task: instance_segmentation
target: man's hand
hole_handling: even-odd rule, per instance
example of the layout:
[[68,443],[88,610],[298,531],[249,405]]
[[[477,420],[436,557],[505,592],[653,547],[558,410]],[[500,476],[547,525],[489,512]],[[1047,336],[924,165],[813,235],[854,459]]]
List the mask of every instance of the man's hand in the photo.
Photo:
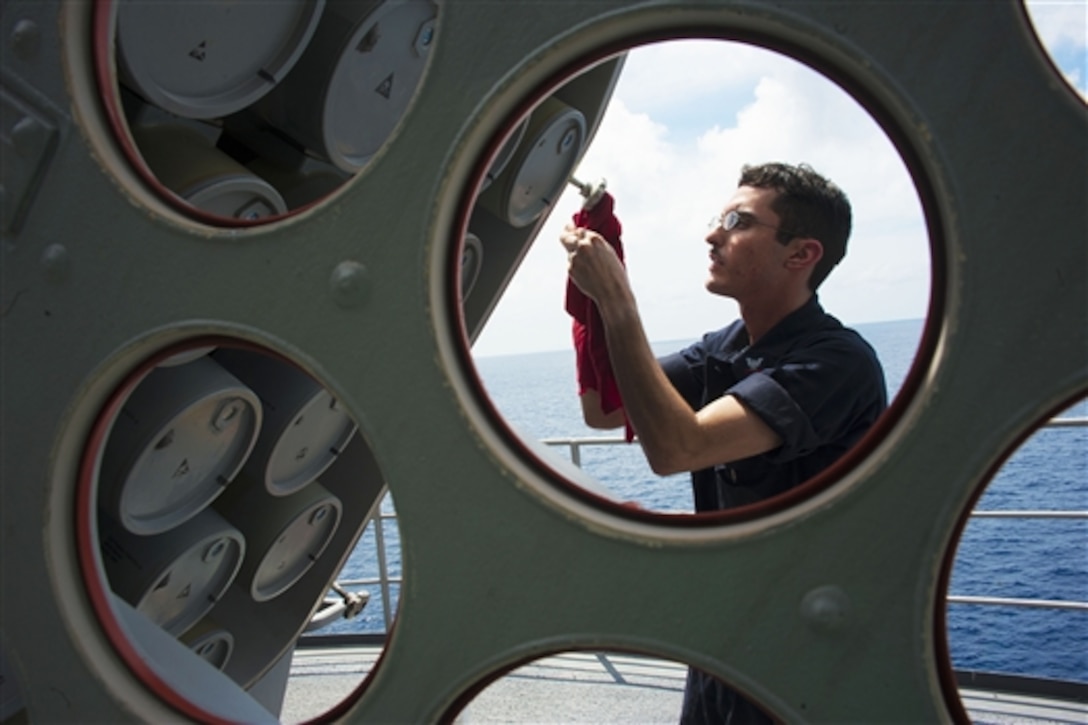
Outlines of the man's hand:
[[560,236],[560,240],[568,254],[568,271],[571,278],[581,291],[600,305],[617,295],[626,296],[630,295],[625,268],[614,250],[604,237],[588,229],[568,224]]

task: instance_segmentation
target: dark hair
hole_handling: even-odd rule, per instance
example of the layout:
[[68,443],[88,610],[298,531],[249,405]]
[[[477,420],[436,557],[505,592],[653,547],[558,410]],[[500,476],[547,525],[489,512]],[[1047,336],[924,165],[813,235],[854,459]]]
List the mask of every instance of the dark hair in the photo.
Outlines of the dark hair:
[[805,164],[796,166],[780,163],[768,163],[755,166],[744,165],[738,186],[773,189],[779,192],[771,206],[780,219],[777,240],[784,244],[797,237],[810,237],[819,240],[823,247],[823,256],[814,268],[809,281],[810,288],[815,291],[837,263],[845,256],[847,240],[851,230],[851,207],[848,199],[840,188]]

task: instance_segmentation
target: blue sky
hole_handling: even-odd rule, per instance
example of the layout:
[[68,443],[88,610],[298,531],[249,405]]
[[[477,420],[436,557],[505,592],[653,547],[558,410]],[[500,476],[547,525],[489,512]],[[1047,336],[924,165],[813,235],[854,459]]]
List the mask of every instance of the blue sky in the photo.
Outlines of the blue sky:
[[[929,251],[920,204],[906,168],[880,128],[850,96],[819,74],[790,58],[751,46],[720,41],[680,41],[632,50],[596,137],[576,172],[583,180],[607,179],[623,227],[629,274],[650,340],[692,339],[737,317],[733,301],[708,294],[703,287],[707,267],[706,222],[730,198],[742,163],[776,160],[809,164],[839,184],[851,199],[856,220],[847,256],[820,289],[824,307],[848,324],[924,317],[929,297]],[[576,191],[569,187],[559,201],[473,349],[478,356],[568,348],[570,322],[562,308],[566,258],[557,241],[559,231],[581,203]],[[1027,4],[1037,32],[1067,80],[1086,98],[1086,3],[1082,0],[1041,0]]]

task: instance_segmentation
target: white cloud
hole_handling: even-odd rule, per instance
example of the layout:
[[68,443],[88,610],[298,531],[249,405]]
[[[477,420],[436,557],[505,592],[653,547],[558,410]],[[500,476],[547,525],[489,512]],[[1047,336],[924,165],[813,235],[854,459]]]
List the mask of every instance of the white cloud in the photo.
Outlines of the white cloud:
[[1088,101],[1088,31],[1088,4],[1083,0],[1028,0],[1026,6],[1030,20],[1040,41],[1051,57],[1068,83]]
[[1048,48],[1055,48],[1065,45],[1072,45],[1084,49],[1088,32],[1088,7],[1083,0],[1027,0],[1026,5],[1029,17],[1042,43]]
[[[629,53],[623,71],[622,97],[630,109],[658,116],[665,115],[679,106],[686,114],[706,105],[708,100],[733,90],[749,89],[764,68],[779,62],[779,56],[754,46],[729,44],[714,40],[692,40],[683,42],[661,43],[639,47]],[[723,54],[726,45],[730,50]]]

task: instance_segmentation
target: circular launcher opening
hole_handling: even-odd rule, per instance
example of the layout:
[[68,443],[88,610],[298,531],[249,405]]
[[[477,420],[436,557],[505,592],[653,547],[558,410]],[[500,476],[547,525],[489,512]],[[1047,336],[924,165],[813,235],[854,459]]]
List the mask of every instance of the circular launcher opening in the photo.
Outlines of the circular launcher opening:
[[701,717],[707,722],[726,721],[730,714],[744,722],[770,722],[774,721],[761,706],[718,678],[673,660],[613,651],[567,651],[540,658],[521,665],[487,683],[464,698],[454,723],[502,722],[675,722],[682,718]]
[[1088,654],[1082,646],[1088,631],[1088,558],[1084,557],[1088,536],[1088,403],[1084,398],[1055,417],[1045,421],[1011,453],[982,490],[945,558],[950,572],[943,604],[939,609],[938,642],[943,643],[961,704],[966,711],[1004,712],[1026,696],[1057,699],[1053,706],[1061,709],[1063,700],[1083,700],[1084,684],[1088,679]]
[[[392,621],[400,570],[374,572],[375,535],[387,551],[400,552],[394,524],[382,522],[393,515],[384,480],[351,415],[328,386],[269,349],[227,339],[210,338],[157,352],[128,378],[100,415],[84,469],[86,537],[85,579],[105,629],[130,669],[164,700],[197,719],[289,717],[301,721],[323,714],[357,688],[375,662]],[[303,694],[292,683],[301,670],[292,664],[300,648],[333,631],[369,634],[370,655],[354,663],[351,676]]]
[[136,170],[166,202],[190,217],[213,225],[234,226],[257,223],[302,210],[334,193],[368,165],[397,127],[418,91],[436,39],[437,4],[428,0],[326,0],[308,0],[300,2],[175,4],[117,0],[98,4],[95,26],[99,83],[115,134]]
[[[711,523],[781,509],[839,476],[825,473],[817,486],[804,484],[831,467],[840,475],[888,430],[920,381],[915,360],[931,353],[931,241],[920,191],[892,137],[853,96],[820,72],[782,53],[734,40],[686,39],[646,44],[600,60],[566,79],[522,116],[510,119],[469,203],[456,288],[472,373],[482,406],[502,436],[547,476],[581,497],[632,516],[701,512],[699,517],[669,516],[672,521]],[[721,333],[755,297],[723,273],[718,244],[709,244],[726,211],[741,203],[734,195],[743,167],[767,162],[809,166],[844,191],[853,209],[853,226],[846,255],[817,290],[819,305],[858,333],[835,332],[864,357],[873,350],[881,368],[862,385],[823,356],[817,340],[801,359],[774,341],[791,322],[749,347],[747,328]],[[680,464],[652,465],[636,422],[627,416],[607,332],[594,303],[568,275],[568,252],[559,240],[568,224],[598,232],[621,254],[644,336],[685,405],[705,415],[725,393],[780,436],[774,450],[722,453],[712,461],[701,452]],[[805,396],[803,368],[815,366],[821,376],[815,387],[840,391],[831,408],[859,407],[867,412],[849,420],[820,417],[818,402]],[[800,430],[814,428],[833,444],[809,458],[798,455]],[[771,396],[798,415],[776,415],[758,399],[773,387],[784,394]],[[807,316],[796,339],[831,321]]]

